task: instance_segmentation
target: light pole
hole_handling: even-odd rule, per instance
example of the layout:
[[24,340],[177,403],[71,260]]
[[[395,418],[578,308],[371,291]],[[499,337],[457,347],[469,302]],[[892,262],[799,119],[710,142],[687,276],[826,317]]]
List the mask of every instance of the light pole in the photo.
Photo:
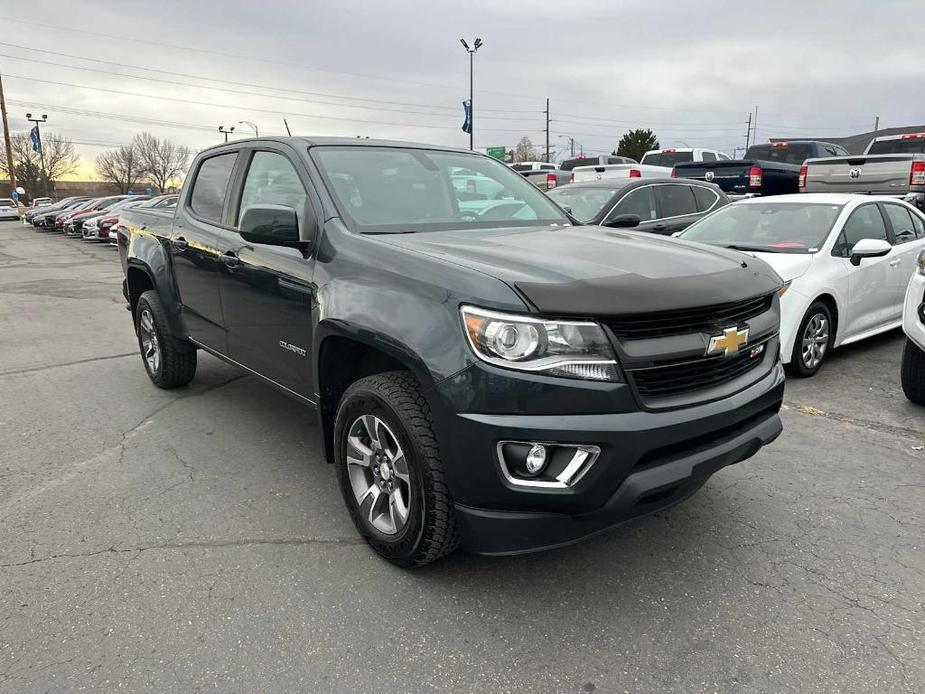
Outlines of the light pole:
[[243,121],[238,121],[238,124],[245,124],[249,126],[254,130],[255,136],[255,137],[259,137],[259,133],[257,125],[253,123],[248,121],[242,120]]
[[230,129],[226,129],[223,125],[220,125],[218,129],[220,133],[224,134],[224,140],[227,144],[229,134],[233,133],[235,129],[233,125]]
[[465,50],[469,53],[470,63],[470,85],[469,108],[469,128],[470,150],[474,150],[474,106],[473,71],[474,55],[481,46],[483,41],[479,38],[476,38],[472,47],[461,37],[460,41]]
[[37,146],[40,156],[43,185],[43,192],[44,196],[48,197],[48,178],[45,166],[44,151],[42,144],[39,124],[47,122],[47,115],[42,114],[41,119],[33,118],[31,113],[26,113],[26,119],[31,122],[35,123],[35,127],[36,136],[35,140],[36,144],[33,145],[34,150]]
[[560,135],[557,137],[567,139],[569,142],[570,153],[570,157],[574,158],[576,141],[573,137],[565,135]]

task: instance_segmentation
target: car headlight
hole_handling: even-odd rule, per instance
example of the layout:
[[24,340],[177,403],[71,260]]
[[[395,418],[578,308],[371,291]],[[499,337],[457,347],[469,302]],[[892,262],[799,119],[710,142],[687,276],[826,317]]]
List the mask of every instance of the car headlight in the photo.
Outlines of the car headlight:
[[925,275],[925,248],[918,253],[917,259],[917,270],[919,274]]
[[518,370],[574,378],[602,381],[621,381],[615,356],[601,326],[596,323],[552,320],[547,320],[521,315],[500,313],[464,305],[461,310],[466,334],[470,345],[477,356],[484,361],[494,365]]

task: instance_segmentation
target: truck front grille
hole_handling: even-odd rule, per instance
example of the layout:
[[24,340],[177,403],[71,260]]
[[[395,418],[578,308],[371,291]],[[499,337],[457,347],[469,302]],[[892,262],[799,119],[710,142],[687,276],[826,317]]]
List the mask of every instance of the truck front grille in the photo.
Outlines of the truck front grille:
[[618,339],[642,339],[702,332],[713,333],[716,329],[740,324],[763,313],[771,308],[774,294],[764,296],[742,301],[697,308],[650,313],[639,316],[616,317],[602,320]]

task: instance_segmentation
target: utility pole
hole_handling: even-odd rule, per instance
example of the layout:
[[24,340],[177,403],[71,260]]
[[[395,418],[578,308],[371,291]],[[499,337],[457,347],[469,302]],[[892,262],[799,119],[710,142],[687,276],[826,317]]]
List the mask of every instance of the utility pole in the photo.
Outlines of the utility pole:
[[546,127],[545,131],[546,139],[546,157],[545,159],[547,163],[550,161],[550,143],[549,122],[550,124],[549,115],[549,97],[546,100],[546,108],[545,112],[546,120]]
[[47,122],[47,115],[43,114],[41,119],[33,119],[31,113],[26,113],[26,119],[35,124],[36,138],[38,145],[38,150],[40,154],[40,158],[43,184],[43,195],[47,197],[48,195],[48,176],[46,170],[44,156],[44,148],[42,144],[40,129],[38,124]]
[[9,129],[5,101],[2,83],[2,76],[0,76],[0,114],[2,114],[2,125],[4,133],[4,140],[6,152],[7,163],[12,191],[15,192],[17,185],[14,168],[10,134]]
[[[879,122],[880,118],[881,117],[877,116],[875,117],[875,121],[874,130],[875,132],[879,130]],[[0,86],[0,98],[2,98],[2,86]]]
[[752,120],[752,114],[750,111],[748,119],[745,147],[746,151],[748,149],[750,141],[751,130]]
[[233,125],[230,129],[226,129],[223,125],[220,125],[218,129],[220,133],[224,134],[224,140],[227,144],[229,134],[233,133],[235,129]]

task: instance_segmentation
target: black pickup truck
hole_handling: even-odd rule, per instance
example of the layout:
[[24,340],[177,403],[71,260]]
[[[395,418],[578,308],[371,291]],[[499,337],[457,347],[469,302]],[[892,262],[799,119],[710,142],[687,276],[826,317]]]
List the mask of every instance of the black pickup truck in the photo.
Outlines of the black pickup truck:
[[841,146],[819,141],[776,141],[766,144],[756,144],[748,148],[743,159],[738,159],[709,162],[693,162],[676,165],[671,173],[673,177],[702,180],[716,184],[729,196],[761,195],[766,196],[800,192],[801,167],[806,159],[817,157],[837,156],[848,153]]
[[[124,293],[132,313],[144,366],[152,382],[163,389],[184,386],[194,378],[200,349],[248,371],[316,410],[327,461],[334,464],[347,507],[359,531],[380,555],[401,566],[419,566],[462,546],[477,553],[510,554],[566,544],[687,498],[721,467],[746,459],[779,435],[784,376],[778,354],[780,277],[763,262],[735,252],[632,231],[579,225],[520,175],[487,156],[461,150],[367,140],[292,137],[240,140],[205,150],[196,157],[172,218],[154,210],[128,209],[120,217],[119,250],[125,274]],[[501,200],[461,200],[451,178],[460,170],[491,178],[507,191]]]

